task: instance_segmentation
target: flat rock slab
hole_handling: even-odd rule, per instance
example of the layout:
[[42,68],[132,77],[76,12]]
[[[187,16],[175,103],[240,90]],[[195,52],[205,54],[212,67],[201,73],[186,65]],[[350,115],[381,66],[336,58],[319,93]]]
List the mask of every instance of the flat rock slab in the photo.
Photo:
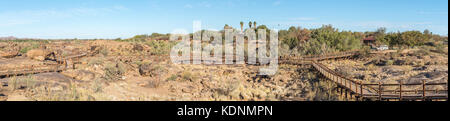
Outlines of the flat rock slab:
[[31,59],[24,57],[15,57],[17,58],[0,59],[0,71],[3,71],[7,69],[21,68],[25,67],[34,66],[40,66],[48,64],[56,64],[55,62],[51,61],[39,61]]
[[21,94],[16,94],[18,93],[10,95],[9,95],[7,100],[5,101],[32,101],[32,100]]
[[7,85],[9,81],[10,82],[11,79],[16,79],[31,78],[33,82],[35,82],[37,86],[45,84],[52,84],[63,85],[67,86],[72,82],[80,82],[80,81],[63,75],[59,73],[53,72],[49,72],[51,73],[43,73],[27,76],[20,76],[7,78],[1,79],[0,80],[1,83],[6,83]]

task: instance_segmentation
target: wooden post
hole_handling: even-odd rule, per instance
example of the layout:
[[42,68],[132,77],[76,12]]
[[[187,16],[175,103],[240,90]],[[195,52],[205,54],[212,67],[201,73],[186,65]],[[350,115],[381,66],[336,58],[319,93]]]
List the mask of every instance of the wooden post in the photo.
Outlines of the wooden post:
[[335,80],[337,84],[342,85],[339,80],[339,77],[338,76],[334,77],[337,78]]
[[347,88],[346,90],[345,88],[345,98],[348,98],[347,94],[348,92]]
[[[445,85],[448,86],[448,81],[447,82],[446,80]],[[448,100],[448,94],[446,96],[447,102]],[[448,88],[447,91],[448,92]]]
[[356,88],[355,93],[358,94],[358,82],[355,81],[355,90]]
[[339,78],[335,75],[333,75],[333,82],[338,83],[337,78]]
[[17,76],[16,73],[18,72],[14,71],[18,68],[17,67],[16,65],[13,71],[13,73],[16,77]]
[[400,81],[399,88],[400,92],[399,93],[399,101],[402,101],[403,100],[402,93],[402,89],[403,81]]
[[382,86],[380,81],[378,85],[379,87],[378,94],[379,92],[378,96],[379,94],[379,101],[382,101]]
[[425,101],[426,97],[426,93],[425,95],[426,91],[426,87],[425,89],[426,85],[425,80],[422,80],[422,84],[423,94],[423,100]]
[[352,81],[348,80],[349,82],[350,93],[351,91],[352,93]]
[[360,92],[362,98],[363,96],[363,84],[361,80],[360,82]]
[[347,80],[345,79],[343,79],[344,83],[344,85],[347,89]]
[[77,59],[71,59],[72,63],[72,69],[75,69],[75,60]]

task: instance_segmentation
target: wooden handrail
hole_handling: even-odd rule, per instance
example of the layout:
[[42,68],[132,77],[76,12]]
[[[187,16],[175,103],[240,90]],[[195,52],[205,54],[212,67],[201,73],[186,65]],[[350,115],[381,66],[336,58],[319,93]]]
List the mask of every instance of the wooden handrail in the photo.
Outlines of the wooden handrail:
[[[419,99],[423,100],[431,98],[440,99],[444,98],[449,96],[442,97],[444,96],[440,92],[449,92],[446,90],[425,90],[425,86],[443,85],[447,86],[447,83],[425,83],[425,81],[422,83],[412,83],[404,84],[401,82],[398,84],[387,84],[379,82],[378,84],[372,84],[362,83],[362,81],[357,81],[346,77],[328,68],[322,64],[312,60],[313,67],[315,68],[327,78],[333,81],[337,84],[343,87],[362,98],[366,98],[375,97],[379,100],[388,99],[392,99],[392,97],[397,97],[397,99],[402,100],[405,98],[411,99],[413,97],[417,97],[413,99]],[[403,87],[406,86],[419,86],[422,85],[423,90],[404,90]],[[384,90],[383,86],[389,87],[393,87],[397,86],[401,88],[398,90]],[[365,93],[365,90],[371,90],[377,93]],[[407,94],[412,92],[416,92],[415,95]],[[429,92],[433,92],[431,94],[425,95]],[[371,86],[378,86],[376,89]],[[421,95],[416,95],[420,92]]]
[[[419,86],[424,84],[421,83],[411,83],[407,84],[401,84],[404,86]],[[428,86],[443,85],[447,85],[447,83],[424,83]],[[399,86],[399,84],[382,84],[382,86]],[[366,83],[362,85],[369,86],[378,86],[378,84],[375,84],[371,83],[373,84],[367,83]]]

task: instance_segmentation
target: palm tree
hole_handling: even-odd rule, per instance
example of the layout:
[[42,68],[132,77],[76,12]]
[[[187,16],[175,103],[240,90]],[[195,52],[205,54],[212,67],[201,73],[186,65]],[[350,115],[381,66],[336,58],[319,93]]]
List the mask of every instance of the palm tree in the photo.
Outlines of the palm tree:
[[257,25],[256,21],[253,22],[255,29],[257,26]]
[[244,21],[243,23],[241,20],[240,24],[241,28],[241,32],[243,32]]
[[250,20],[249,25],[250,30],[252,28],[252,24],[253,24]]

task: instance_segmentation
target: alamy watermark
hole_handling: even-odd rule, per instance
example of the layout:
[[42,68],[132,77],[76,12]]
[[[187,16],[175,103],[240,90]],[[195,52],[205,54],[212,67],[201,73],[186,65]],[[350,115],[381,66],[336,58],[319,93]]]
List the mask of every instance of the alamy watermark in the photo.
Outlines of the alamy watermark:
[[171,49],[170,58],[174,64],[204,64],[208,65],[217,64],[252,64],[269,65],[259,69],[259,75],[274,75],[278,69],[278,30],[254,29],[248,29],[244,31],[229,29],[225,29],[223,32],[210,30],[206,31],[202,31],[200,21],[193,21],[193,36],[191,42],[191,35],[186,30],[180,29],[173,31],[170,37],[170,41],[181,41]]

